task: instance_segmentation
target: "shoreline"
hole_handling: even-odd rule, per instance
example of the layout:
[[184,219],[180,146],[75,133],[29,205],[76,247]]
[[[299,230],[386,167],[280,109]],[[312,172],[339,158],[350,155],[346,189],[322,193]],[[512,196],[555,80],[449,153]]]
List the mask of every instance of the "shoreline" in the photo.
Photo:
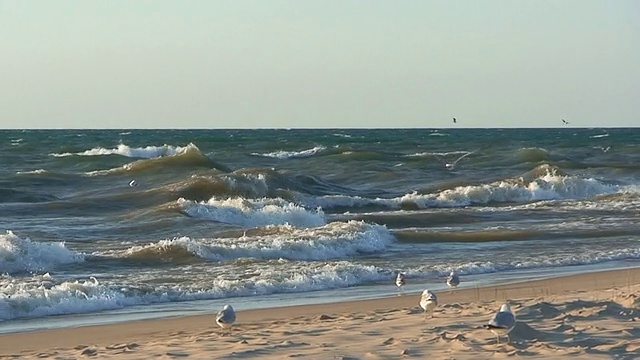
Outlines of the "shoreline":
[[[217,308],[206,314],[128,321],[109,324],[49,329],[0,334],[0,357],[11,356],[29,357],[53,350],[57,353],[64,351],[81,353],[78,348],[106,349],[126,350],[139,355],[148,348],[149,341],[154,339],[173,338],[180,339],[184,334],[193,337],[200,334],[216,343],[219,331],[212,320]],[[476,304],[500,302],[507,299],[511,301],[526,299],[530,301],[538,300],[548,302],[568,296],[576,299],[614,299],[620,294],[634,295],[632,289],[640,284],[640,267],[622,269],[603,270],[571,275],[561,275],[548,278],[477,287],[437,291],[440,307],[455,304],[465,307],[472,307]],[[276,324],[292,331],[297,326],[291,319],[309,326],[322,321],[317,319],[340,319],[347,315],[388,312],[392,309],[415,312],[420,294],[412,292],[404,295],[352,301],[245,310],[237,309],[237,323],[232,337],[237,341],[250,341],[241,339],[247,331],[254,327],[262,328]],[[127,346],[115,349],[114,344],[134,344],[136,351]],[[311,325],[305,323],[314,319]]]

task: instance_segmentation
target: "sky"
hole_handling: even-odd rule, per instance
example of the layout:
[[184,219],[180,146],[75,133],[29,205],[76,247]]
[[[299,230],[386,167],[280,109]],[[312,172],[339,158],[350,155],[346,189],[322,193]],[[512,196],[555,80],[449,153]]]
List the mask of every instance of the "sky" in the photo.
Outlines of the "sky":
[[640,126],[640,1],[632,0],[283,0],[179,0],[156,0],[0,0],[0,128],[330,128],[577,127]]

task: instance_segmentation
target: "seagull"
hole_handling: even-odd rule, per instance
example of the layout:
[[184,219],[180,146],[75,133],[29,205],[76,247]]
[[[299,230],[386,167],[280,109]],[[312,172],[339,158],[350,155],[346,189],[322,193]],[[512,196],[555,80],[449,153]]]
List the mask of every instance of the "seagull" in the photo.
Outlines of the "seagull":
[[399,272],[396,277],[395,283],[398,288],[398,290],[400,293],[400,295],[404,293],[404,292],[403,288],[406,283],[405,276],[405,274],[401,272]]
[[515,326],[516,322],[516,317],[507,303],[506,303],[501,306],[499,311],[495,314],[488,324],[483,326],[493,332],[497,337],[497,344],[500,344],[500,335],[506,335],[508,339],[508,343],[510,341],[509,334]]
[[460,280],[459,276],[454,272],[456,271],[451,271],[446,281],[447,285],[451,288],[455,288],[459,285],[460,281]]
[[437,155],[439,160],[440,159],[443,162],[446,168],[450,170],[453,170],[458,162],[464,158],[472,154],[476,153],[479,149],[478,149],[464,154],[456,159],[451,163],[447,163],[440,155]]
[[228,333],[231,334],[231,328],[236,319],[236,315],[234,310],[232,306],[227,304],[223,308],[222,310],[218,312],[216,316],[215,321],[222,329],[222,333],[224,336],[225,330],[228,330]]
[[437,305],[437,298],[435,294],[427,289],[422,292],[421,297],[419,304],[424,311],[425,319],[429,311],[431,318],[433,318],[433,314],[434,310]]
[[134,187],[138,186],[138,182],[134,179],[130,181],[129,184],[130,187]]
[[562,119],[562,121],[564,125],[568,125],[570,123],[564,119]]
[[457,123],[457,121],[455,117],[453,119],[453,123]]

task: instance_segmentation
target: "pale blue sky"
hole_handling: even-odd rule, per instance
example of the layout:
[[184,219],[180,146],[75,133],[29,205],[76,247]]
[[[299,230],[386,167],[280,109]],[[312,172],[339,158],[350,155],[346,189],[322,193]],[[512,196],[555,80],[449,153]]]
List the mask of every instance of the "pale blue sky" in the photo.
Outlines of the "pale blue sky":
[[500,127],[561,126],[562,117],[579,127],[640,126],[640,1],[608,0],[501,0],[383,1],[369,0],[141,1],[0,0],[0,128],[185,128],[408,127]]

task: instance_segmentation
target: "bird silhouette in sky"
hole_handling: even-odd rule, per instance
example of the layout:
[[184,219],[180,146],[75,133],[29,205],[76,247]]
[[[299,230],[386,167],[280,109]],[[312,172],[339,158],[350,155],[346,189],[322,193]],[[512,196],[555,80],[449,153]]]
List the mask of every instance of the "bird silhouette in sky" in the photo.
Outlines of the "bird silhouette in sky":
[[562,119],[562,121],[564,125],[568,125],[570,123],[564,119]]
[[453,123],[457,123],[457,121],[455,117],[453,119]]

